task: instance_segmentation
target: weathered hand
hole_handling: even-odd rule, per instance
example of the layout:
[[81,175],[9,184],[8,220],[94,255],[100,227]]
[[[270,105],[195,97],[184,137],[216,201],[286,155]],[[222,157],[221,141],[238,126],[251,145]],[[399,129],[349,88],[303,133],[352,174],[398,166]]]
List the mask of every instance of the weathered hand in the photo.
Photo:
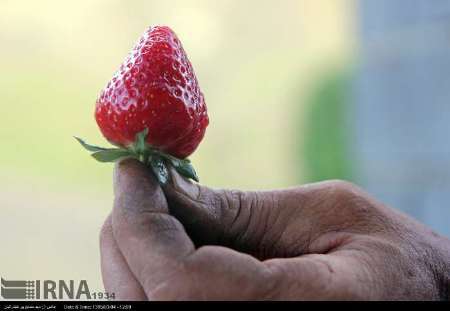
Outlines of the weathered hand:
[[106,291],[116,293],[116,299],[133,300],[276,300],[419,299],[449,299],[450,241],[437,235],[427,228],[404,215],[381,204],[353,185],[342,181],[330,181],[277,191],[253,192],[214,190],[187,181],[173,172],[170,184],[162,190],[148,169],[135,160],[125,160],[118,164],[115,171],[115,201],[112,214],[106,221],[101,234],[102,273]]

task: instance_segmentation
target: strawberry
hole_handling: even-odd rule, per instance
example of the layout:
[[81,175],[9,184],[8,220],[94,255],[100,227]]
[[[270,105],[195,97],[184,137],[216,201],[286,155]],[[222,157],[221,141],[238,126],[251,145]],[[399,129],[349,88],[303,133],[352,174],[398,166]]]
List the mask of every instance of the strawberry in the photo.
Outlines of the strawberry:
[[92,156],[102,162],[112,162],[122,158],[132,156],[149,165],[162,184],[168,180],[167,164],[173,165],[178,172],[184,176],[198,181],[197,176],[187,157],[194,152],[203,138],[209,122],[205,101],[191,64],[176,34],[168,26],[154,26],[146,31],[97,99],[95,111],[95,119],[104,137],[118,148],[103,148],[90,145],[79,138],[75,138],[88,150],[93,152]]

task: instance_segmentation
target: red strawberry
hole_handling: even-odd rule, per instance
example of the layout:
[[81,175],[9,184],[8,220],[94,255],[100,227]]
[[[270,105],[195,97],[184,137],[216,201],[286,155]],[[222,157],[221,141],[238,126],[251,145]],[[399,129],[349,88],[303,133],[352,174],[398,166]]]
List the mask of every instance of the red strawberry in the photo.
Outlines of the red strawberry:
[[96,103],[95,116],[98,125],[105,138],[120,149],[108,149],[91,146],[78,139],[87,149],[94,152],[93,156],[101,161],[114,161],[124,156],[134,156],[149,164],[156,170],[162,168],[167,176],[165,165],[168,161],[188,177],[196,179],[195,173],[187,160],[183,160],[195,151],[203,137],[209,121],[205,102],[192,66],[177,36],[168,26],[156,26],[148,29],[101,93]]

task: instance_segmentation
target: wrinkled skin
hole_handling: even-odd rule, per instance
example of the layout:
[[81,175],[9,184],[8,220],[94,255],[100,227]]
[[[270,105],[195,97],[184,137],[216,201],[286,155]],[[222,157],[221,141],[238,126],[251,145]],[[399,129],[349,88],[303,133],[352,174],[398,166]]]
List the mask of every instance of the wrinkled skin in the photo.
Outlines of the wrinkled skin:
[[173,172],[171,183],[162,190],[147,168],[134,160],[123,160],[115,169],[115,199],[113,211],[106,220],[101,235],[101,260],[103,280],[107,291],[115,293],[116,299],[129,300],[376,300],[426,300],[449,299],[450,257],[450,241],[408,217],[376,201],[354,185],[340,181],[330,181],[276,191],[250,192],[215,190],[186,181]]

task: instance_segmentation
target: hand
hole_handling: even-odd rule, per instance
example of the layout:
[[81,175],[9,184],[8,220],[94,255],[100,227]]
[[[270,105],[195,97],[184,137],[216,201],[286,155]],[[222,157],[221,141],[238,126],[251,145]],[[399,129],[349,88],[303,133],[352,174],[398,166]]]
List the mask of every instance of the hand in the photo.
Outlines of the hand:
[[115,201],[112,213],[107,219],[101,233],[101,260],[103,280],[107,291],[115,293],[117,300],[280,300],[415,299],[449,299],[450,259],[450,242],[406,216],[381,204],[353,185],[342,181],[329,181],[279,191],[251,192],[215,190],[186,181],[173,171],[170,183],[162,189],[147,168],[135,160],[124,160],[117,165],[115,171]]

